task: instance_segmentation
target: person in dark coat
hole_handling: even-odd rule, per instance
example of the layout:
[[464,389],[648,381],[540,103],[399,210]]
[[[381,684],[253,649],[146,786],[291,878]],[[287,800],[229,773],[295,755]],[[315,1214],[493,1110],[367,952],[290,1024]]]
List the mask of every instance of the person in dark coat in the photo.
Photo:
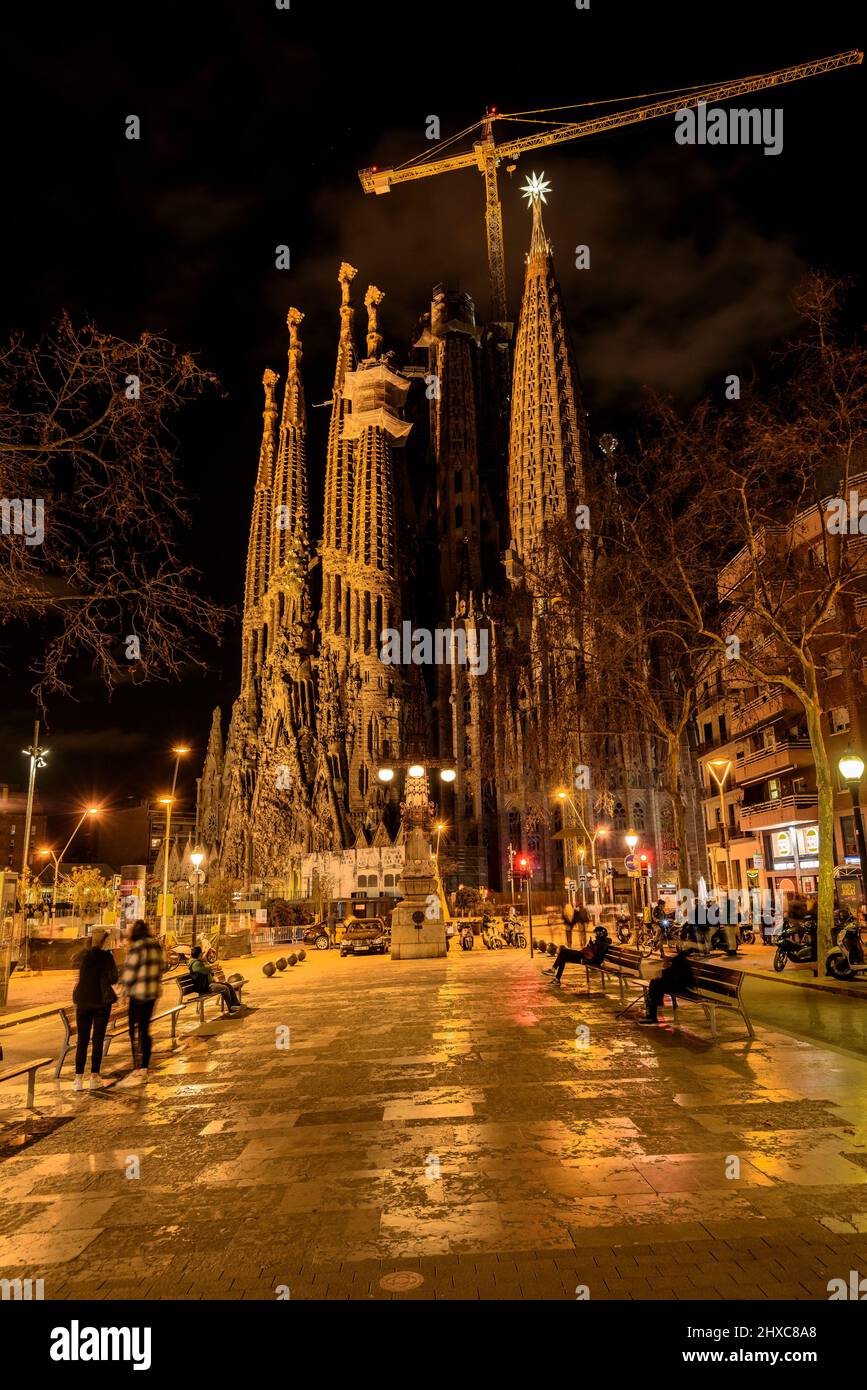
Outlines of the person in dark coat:
[[92,1047],[90,1089],[96,1089],[102,1085],[101,1070],[105,1036],[112,1008],[117,997],[112,987],[118,980],[118,970],[113,954],[104,947],[110,933],[103,929],[93,931],[90,946],[80,959],[78,980],[73,991],[73,998],[76,1014],[77,1040],[73,1089],[79,1091],[84,1090],[84,1074],[89,1044],[92,1036]]
[[694,981],[691,957],[701,954],[696,947],[690,946],[679,951],[666,966],[659,976],[650,981],[646,997],[646,1011],[645,1016],[636,1020],[639,1025],[654,1025],[659,1022],[657,1012],[665,994],[676,994],[693,987]]

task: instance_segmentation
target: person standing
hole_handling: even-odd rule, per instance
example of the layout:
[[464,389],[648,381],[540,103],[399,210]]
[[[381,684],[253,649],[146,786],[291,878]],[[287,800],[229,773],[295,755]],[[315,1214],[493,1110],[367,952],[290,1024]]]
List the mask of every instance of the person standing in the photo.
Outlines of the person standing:
[[92,1038],[90,1090],[102,1086],[101,1070],[105,1036],[112,1008],[117,998],[112,986],[118,981],[118,970],[112,952],[104,947],[110,932],[97,927],[93,932],[90,945],[80,958],[78,978],[72,996],[75,1007],[77,1038],[73,1091],[84,1090],[84,1074],[89,1043]]
[[130,947],[121,977],[121,984],[129,1004],[129,1031],[134,1069],[133,1074],[143,1081],[147,1080],[152,1044],[150,1033],[150,1021],[160,992],[164,961],[160,943],[151,934],[145,921],[139,918],[129,929]]

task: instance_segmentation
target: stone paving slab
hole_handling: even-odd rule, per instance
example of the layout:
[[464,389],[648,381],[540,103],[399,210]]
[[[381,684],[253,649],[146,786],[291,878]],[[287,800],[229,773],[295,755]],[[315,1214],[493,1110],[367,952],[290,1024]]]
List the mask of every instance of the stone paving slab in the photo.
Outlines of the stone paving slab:
[[[173,1054],[161,1050],[149,1085],[111,1084],[101,1093],[72,1093],[69,1080],[39,1090],[39,1114],[70,1120],[0,1162],[0,1277],[44,1277],[47,1298],[274,1298],[277,1286],[289,1286],[292,1298],[575,1298],[579,1285],[600,1299],[827,1298],[827,1280],[867,1266],[867,1060],[762,1027],[751,1043],[736,1019],[726,1019],[716,1044],[696,1026],[647,1031],[617,1016],[617,998],[555,991],[525,953],[470,953],[435,961],[345,960],[324,952],[270,982],[248,967],[250,1008],[237,1018],[213,1021],[186,1037]],[[0,1098],[1,1132],[12,1136],[26,1124],[8,1086]],[[589,1027],[589,1047],[575,1047],[577,1025]],[[120,1059],[109,1061],[110,1082],[121,1082]]]

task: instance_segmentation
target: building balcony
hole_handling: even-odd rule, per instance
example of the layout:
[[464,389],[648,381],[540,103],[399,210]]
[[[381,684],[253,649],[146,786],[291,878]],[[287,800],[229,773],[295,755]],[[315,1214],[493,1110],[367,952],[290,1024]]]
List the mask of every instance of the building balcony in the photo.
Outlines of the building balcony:
[[730,718],[730,735],[741,736],[767,722],[784,714],[800,712],[802,707],[794,695],[780,687],[772,687],[759,697],[732,710]]
[[816,791],[794,794],[749,806],[741,805],[740,816],[741,827],[744,832],[757,833],[767,830],[782,829],[792,825],[813,824],[818,820],[818,801]]
[[780,773],[813,766],[813,756],[809,739],[799,739],[777,744],[774,748],[765,748],[757,750],[735,761],[735,778],[739,785],[750,784]]

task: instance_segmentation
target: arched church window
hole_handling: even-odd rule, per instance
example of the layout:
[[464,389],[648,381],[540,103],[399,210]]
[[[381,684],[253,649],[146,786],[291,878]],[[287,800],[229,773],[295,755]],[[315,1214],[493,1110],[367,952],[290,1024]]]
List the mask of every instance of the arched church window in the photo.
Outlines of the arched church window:
[[624,806],[620,800],[615,801],[612,816],[612,823],[615,830],[627,830],[626,819],[626,814]]
[[633,804],[633,826],[636,831],[644,831],[646,827],[645,812],[643,802],[636,800]]

